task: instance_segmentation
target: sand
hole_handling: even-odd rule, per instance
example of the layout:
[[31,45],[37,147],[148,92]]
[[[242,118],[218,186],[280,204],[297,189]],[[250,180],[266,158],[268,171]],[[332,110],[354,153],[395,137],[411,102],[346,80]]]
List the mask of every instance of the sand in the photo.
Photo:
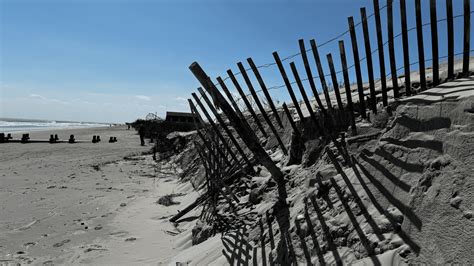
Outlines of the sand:
[[[16,143],[0,144],[0,264],[20,263],[47,264],[76,264],[80,263],[101,264],[133,264],[166,263],[168,259],[177,253],[171,244],[176,230],[165,218],[177,212],[181,205],[189,204],[197,196],[189,184],[181,184],[173,171],[162,167],[160,173],[156,173],[157,168],[150,155],[143,156],[142,153],[150,150],[151,143],[144,147],[139,145],[139,139],[134,130],[128,130],[124,127],[112,127],[36,132],[29,134],[32,139],[48,139],[50,134],[59,134],[60,138],[66,138],[73,133],[77,140],[91,140],[93,135],[101,135],[102,143],[55,144],[39,143],[20,144]],[[155,203],[160,196],[183,191],[187,195],[174,199],[183,204],[166,207]],[[107,143],[110,136],[117,137],[118,143]],[[19,133],[12,136],[18,137]]]

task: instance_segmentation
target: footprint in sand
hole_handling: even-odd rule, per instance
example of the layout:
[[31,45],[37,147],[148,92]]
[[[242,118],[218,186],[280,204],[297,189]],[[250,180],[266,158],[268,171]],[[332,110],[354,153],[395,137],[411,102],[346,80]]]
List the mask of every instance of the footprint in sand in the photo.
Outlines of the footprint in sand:
[[60,242],[53,244],[53,247],[60,247],[67,243],[68,243],[72,240],[69,239],[65,239],[67,240],[64,240]]

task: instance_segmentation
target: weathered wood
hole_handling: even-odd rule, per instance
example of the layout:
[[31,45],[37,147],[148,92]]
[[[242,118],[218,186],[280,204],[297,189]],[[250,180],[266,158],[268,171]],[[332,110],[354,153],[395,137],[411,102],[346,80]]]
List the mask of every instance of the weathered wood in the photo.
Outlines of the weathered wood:
[[469,67],[470,59],[470,25],[471,21],[470,16],[471,9],[470,8],[470,0],[464,0],[464,31],[463,52],[463,77],[469,77],[470,75]]
[[366,118],[367,117],[366,113],[366,109],[364,91],[361,71],[359,54],[356,34],[353,17],[349,17],[348,20],[349,28],[351,39],[353,55],[354,64],[356,75],[357,84],[359,99],[359,104],[361,116],[362,118]]
[[310,87],[319,107],[323,114],[327,114],[325,108],[322,103],[315,85],[310,66],[305,47],[303,38],[302,40],[301,38],[299,41],[300,50],[302,57],[308,81],[310,85]]
[[[196,121],[196,117],[195,119],[194,117],[193,122],[196,128],[197,133],[200,138],[208,149],[209,150],[211,150],[211,147],[209,142],[203,134],[199,131],[199,127]],[[190,107],[191,113],[192,113],[196,116],[202,121],[202,118],[201,117],[195,106],[191,100],[192,99],[188,99],[188,102]],[[219,153],[228,167],[231,167],[232,165],[228,159],[226,154],[221,150],[220,149]],[[203,122],[202,123],[202,125],[204,125]]]
[[404,59],[404,74],[406,95],[408,96],[411,95],[411,85],[409,53],[408,32],[407,24],[406,9],[406,1],[404,0],[400,0],[401,25],[402,31],[402,40]]
[[252,106],[248,100],[246,95],[231,70],[227,70],[227,72],[234,85],[235,86],[243,101],[254,120],[257,126],[264,137],[267,138],[268,136],[263,127],[260,121],[260,120],[253,109]]
[[370,96],[371,100],[370,102],[371,108],[373,113],[377,114],[377,105],[376,107],[377,102],[375,90],[375,86],[373,70],[372,54],[370,42],[370,34],[369,36],[367,17],[365,8],[361,8],[360,11],[363,29],[364,41],[365,50],[366,54],[366,59],[368,75],[369,82]]
[[282,106],[284,110],[284,111],[288,118],[291,126],[294,132],[299,136],[301,135],[301,134],[293,119],[293,117],[286,104],[286,103],[283,102]]
[[298,87],[302,96],[311,118],[313,122],[316,126],[321,134],[323,134],[322,130],[319,126],[318,120],[312,108],[308,97],[304,89],[304,87],[302,83],[298,73],[294,62],[290,62],[290,67],[295,78]]
[[430,20],[431,32],[432,54],[432,70],[433,86],[435,86],[439,85],[440,81],[439,80],[439,57],[438,34],[437,11],[436,4],[436,0],[430,0]]
[[453,11],[452,0],[446,0],[447,25],[447,33],[448,39],[447,37],[448,45],[448,70],[447,79],[450,80],[454,79],[454,30]]
[[273,56],[286,86],[291,98],[295,108],[296,108],[299,117],[302,122],[304,120],[304,116],[300,108],[299,103],[295,95],[290,82],[287,76],[286,72],[284,68],[277,52],[273,52]]
[[339,110],[343,112],[345,110],[344,109],[340,94],[338,81],[333,62],[332,56],[329,52],[329,54],[327,54],[327,59],[330,71],[332,81],[333,85],[333,89],[335,93],[338,106]]
[[259,143],[259,140],[247,122],[236,114],[228,103],[204,71],[196,61],[189,68],[195,76],[208,92],[213,92],[220,105],[222,110],[227,116],[242,139],[253,153],[255,158],[269,171],[273,179],[277,182],[279,189],[279,194],[280,200],[286,200],[286,192],[284,188],[284,182],[283,174],[279,168],[275,164]]
[[266,113],[265,109],[261,103],[257,93],[256,92],[250,79],[248,76],[246,71],[243,65],[240,62],[237,64],[240,71],[255,102],[261,114],[266,122],[267,123],[278,142],[284,154],[286,155],[288,154],[287,150],[280,137],[278,132],[274,126],[272,122]]
[[339,46],[343,75],[345,90],[347,103],[347,107],[350,117],[350,121],[351,125],[352,135],[356,135],[357,134],[357,130],[356,128],[354,110],[352,100],[352,96],[349,77],[347,66],[347,61],[345,49],[344,45],[344,41],[340,40],[342,41],[339,41]]
[[231,103],[233,107],[235,112],[237,112],[237,114],[243,118],[244,118],[244,116],[236,102],[233,97],[231,93],[225,83],[221,77],[218,77],[216,78],[219,84],[226,95],[228,99]]
[[387,93],[386,76],[385,65],[384,52],[383,41],[381,21],[379,6],[379,1],[377,0],[373,0],[374,11],[376,27],[377,37],[377,43],[379,59],[380,79],[381,84],[382,98],[383,106],[387,106],[388,104]]
[[283,126],[278,112],[275,106],[271,96],[258,70],[258,69],[255,64],[251,58],[248,58],[247,60],[263,92],[272,111],[275,118],[275,119],[280,127],[281,128],[283,128]]
[[417,41],[418,45],[418,57],[419,65],[420,85],[420,89],[422,90],[426,90],[426,84],[425,61],[424,52],[423,35],[421,5],[421,0],[415,0],[416,20]]
[[390,62],[390,66],[392,85],[393,90],[394,98],[399,98],[398,77],[397,72],[395,52],[394,46],[394,42],[393,19],[393,0],[387,0],[387,31],[389,54]]
[[182,217],[189,212],[198,206],[202,203],[208,198],[209,198],[209,195],[207,193],[202,195],[191,204],[189,205],[184,209],[178,212],[178,214],[177,214],[171,218],[170,219],[169,221],[173,223],[177,221],[178,219]]
[[216,118],[227,135],[247,165],[251,168],[252,166],[247,156],[234,136],[221,116],[214,107],[203,90],[202,88],[198,88],[199,91],[202,97],[207,104],[209,108]]
[[219,128],[215,123],[210,115],[202,103],[197,95],[198,94],[192,93],[193,98],[200,108],[203,114],[204,114],[215,133],[222,142],[227,150],[234,161],[239,162],[238,158],[234,152],[228,144],[225,138],[222,134]]
[[317,66],[319,78],[322,86],[326,101],[327,107],[328,108],[332,108],[332,104],[329,95],[329,93],[327,85],[325,78],[324,70],[323,70],[317,45],[314,39],[313,38],[310,42],[311,47],[315,61]]

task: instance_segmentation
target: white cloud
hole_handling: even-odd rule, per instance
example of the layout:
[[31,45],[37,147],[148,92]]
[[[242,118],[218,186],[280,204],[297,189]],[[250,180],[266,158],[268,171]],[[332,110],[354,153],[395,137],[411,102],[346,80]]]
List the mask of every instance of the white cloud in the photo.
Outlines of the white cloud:
[[31,94],[30,93],[29,98],[38,99],[42,101],[57,103],[62,104],[69,104],[69,102],[53,98],[48,98],[44,96],[37,94]]
[[187,101],[187,99],[183,97],[178,97],[180,96],[176,97],[175,96],[175,100],[180,101]]
[[140,100],[151,101],[151,97],[142,95],[137,95],[134,97]]
[[30,94],[29,96],[30,98],[34,98],[43,100],[47,100],[47,98],[43,96],[36,94]]

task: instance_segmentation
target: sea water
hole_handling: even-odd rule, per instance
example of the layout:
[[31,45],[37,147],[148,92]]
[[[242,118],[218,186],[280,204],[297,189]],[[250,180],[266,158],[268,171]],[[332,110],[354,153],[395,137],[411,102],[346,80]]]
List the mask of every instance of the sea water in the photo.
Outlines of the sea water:
[[0,118],[0,133],[28,132],[34,131],[38,131],[54,129],[72,129],[77,128],[100,127],[109,126],[109,124],[99,123],[84,122],[62,121],[44,120],[22,119]]

